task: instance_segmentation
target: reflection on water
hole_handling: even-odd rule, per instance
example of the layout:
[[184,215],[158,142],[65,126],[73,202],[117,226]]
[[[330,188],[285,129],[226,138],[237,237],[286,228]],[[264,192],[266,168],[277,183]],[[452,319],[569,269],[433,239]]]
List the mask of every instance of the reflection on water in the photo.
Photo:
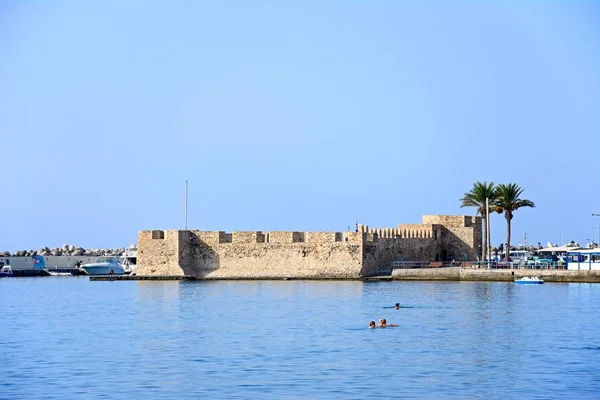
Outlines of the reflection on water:
[[[179,294],[180,286],[180,282],[176,281],[139,281],[135,288],[138,294],[139,300],[142,303],[146,302],[150,303],[154,301],[171,302],[179,300],[180,292]],[[111,282],[110,283],[121,284],[124,282]]]
[[[141,396],[152,398],[363,398],[373,396],[388,398],[595,398],[600,389],[600,340],[597,336],[600,312],[600,284],[550,284],[528,287],[509,283],[304,281],[160,282],[92,282],[84,278],[0,279],[0,299],[4,307],[0,329],[0,398],[22,399],[137,398]],[[368,321],[381,319],[400,324],[399,328],[367,329]],[[398,311],[393,306],[397,301],[403,305]]]

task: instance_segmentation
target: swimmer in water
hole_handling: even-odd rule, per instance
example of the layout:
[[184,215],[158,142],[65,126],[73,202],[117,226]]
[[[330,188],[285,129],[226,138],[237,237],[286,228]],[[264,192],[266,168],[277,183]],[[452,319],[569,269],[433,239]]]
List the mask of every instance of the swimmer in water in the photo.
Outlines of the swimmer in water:
[[369,323],[369,327],[370,329],[375,328],[376,328],[376,326],[375,321],[370,321]]
[[383,328],[388,327],[396,327],[400,325],[396,324],[387,324],[387,323],[386,319],[380,319],[380,322],[378,326],[379,327]]
[[400,303],[396,303],[395,305],[395,309],[397,310],[400,309]]

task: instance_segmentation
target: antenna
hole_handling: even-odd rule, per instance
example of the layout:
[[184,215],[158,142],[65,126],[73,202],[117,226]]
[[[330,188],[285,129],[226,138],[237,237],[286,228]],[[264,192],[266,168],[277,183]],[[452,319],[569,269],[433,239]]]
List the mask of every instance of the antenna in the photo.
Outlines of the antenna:
[[185,183],[185,215],[184,219],[185,223],[185,230],[189,229],[188,228],[187,220],[188,212],[188,180],[186,180]]

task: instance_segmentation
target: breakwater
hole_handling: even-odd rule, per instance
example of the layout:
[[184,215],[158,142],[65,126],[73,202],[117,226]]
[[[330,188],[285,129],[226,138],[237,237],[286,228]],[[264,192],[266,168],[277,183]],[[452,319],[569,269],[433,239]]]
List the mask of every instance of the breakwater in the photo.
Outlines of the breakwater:
[[51,256],[57,257],[60,256],[64,257],[73,256],[96,257],[103,256],[122,256],[129,248],[122,248],[112,249],[106,248],[88,249],[77,246],[65,244],[60,249],[59,247],[55,248],[44,247],[38,250],[18,250],[13,253],[6,251],[0,252],[0,257],[25,257],[42,256],[46,257]]

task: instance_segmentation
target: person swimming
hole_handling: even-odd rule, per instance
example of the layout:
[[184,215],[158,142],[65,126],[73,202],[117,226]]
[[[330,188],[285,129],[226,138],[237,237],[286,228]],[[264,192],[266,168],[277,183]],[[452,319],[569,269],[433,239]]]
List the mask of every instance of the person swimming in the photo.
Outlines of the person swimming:
[[395,309],[397,310],[400,309],[400,303],[396,303],[395,305]]
[[376,326],[375,321],[370,321],[369,323],[369,327],[370,329],[375,328],[376,328]]
[[385,319],[380,319],[380,321],[378,327],[384,328],[387,327],[396,327],[400,325],[396,324],[387,324],[387,320]]

